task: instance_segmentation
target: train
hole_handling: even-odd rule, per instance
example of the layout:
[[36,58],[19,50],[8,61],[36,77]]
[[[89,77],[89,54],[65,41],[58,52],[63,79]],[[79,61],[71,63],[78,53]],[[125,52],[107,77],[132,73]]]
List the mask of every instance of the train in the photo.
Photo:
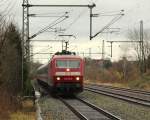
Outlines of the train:
[[53,93],[60,94],[77,94],[83,91],[83,87],[84,71],[84,59],[72,52],[66,51],[61,51],[63,52],[58,52],[53,55],[51,59],[47,64],[40,66],[37,70],[35,78],[38,84],[43,87],[48,88],[49,92],[55,94]]

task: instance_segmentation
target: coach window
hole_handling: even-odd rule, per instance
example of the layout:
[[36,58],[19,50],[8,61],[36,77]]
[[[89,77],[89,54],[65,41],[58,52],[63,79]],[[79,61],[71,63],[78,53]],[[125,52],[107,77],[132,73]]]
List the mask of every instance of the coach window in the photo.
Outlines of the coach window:
[[66,68],[67,66],[67,61],[63,60],[57,60],[56,63],[56,67],[59,68]]

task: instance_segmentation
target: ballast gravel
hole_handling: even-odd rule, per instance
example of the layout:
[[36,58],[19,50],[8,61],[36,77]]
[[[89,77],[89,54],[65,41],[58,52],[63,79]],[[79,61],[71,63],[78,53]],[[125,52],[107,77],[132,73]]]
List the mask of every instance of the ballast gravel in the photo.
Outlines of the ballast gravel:
[[38,101],[39,107],[40,105],[41,112],[41,116],[43,120],[78,120],[78,118],[74,115],[75,114],[71,112],[73,111],[71,111],[58,99],[51,96],[47,96],[40,98]]
[[130,103],[117,99],[110,97],[106,96],[91,92],[87,91],[85,91],[78,95],[78,96],[98,106],[99,107],[104,109],[121,118],[124,120],[150,120],[150,109],[149,107],[145,107],[143,106]]

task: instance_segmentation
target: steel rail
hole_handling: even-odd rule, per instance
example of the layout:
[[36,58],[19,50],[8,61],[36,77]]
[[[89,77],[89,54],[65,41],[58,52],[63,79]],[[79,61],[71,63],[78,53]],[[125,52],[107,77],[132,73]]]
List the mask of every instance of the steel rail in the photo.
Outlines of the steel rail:
[[150,102],[148,100],[144,100],[142,99],[129,96],[125,95],[121,95],[119,94],[106,91],[96,89],[90,88],[85,87],[84,90],[85,90],[96,93],[108,96],[122,100],[129,102],[130,102],[140,105],[148,107],[150,107]]
[[[90,103],[87,101],[77,97],[74,98],[85,104],[91,108],[102,114],[108,118],[110,118],[112,120],[122,120],[122,119],[105,110],[103,110],[103,109],[98,107],[91,103]],[[89,120],[89,119],[76,109],[70,104],[62,98],[57,95],[56,97],[60,99],[59,100],[63,102],[77,117],[82,120]]]
[[[97,88],[92,88],[94,89],[98,90],[96,89],[100,90],[98,89],[103,89],[103,88],[105,89],[100,91],[113,91],[108,93],[112,93],[116,92],[115,94],[123,96],[127,97],[125,96],[129,97],[129,96],[133,98],[134,99],[140,100],[146,102],[150,102],[150,100],[148,99],[144,99],[145,96],[146,97],[150,97],[149,94],[150,96],[150,94],[146,92],[145,94],[145,92],[133,91],[131,89],[127,89],[123,88],[125,89],[112,87],[110,86],[110,87],[97,85],[93,85],[89,86],[86,86],[90,88],[95,87],[99,87]],[[126,95],[123,95],[127,93],[128,94],[135,94],[135,96],[133,95],[134,96],[128,95],[130,96]],[[142,98],[140,98],[139,95],[139,93],[141,97],[144,97]],[[138,93],[138,97],[136,96]],[[120,92],[120,93],[116,93],[118,92]]]
[[67,102],[61,98],[59,97],[60,100],[73,112],[76,116],[82,120],[90,120],[87,118],[81,113],[73,107]]
[[119,95],[120,96],[127,97],[133,99],[139,100],[145,102],[149,102],[150,104],[150,101],[145,99],[133,96],[124,95],[120,93],[116,93],[112,92],[109,90],[110,91],[106,90],[103,90],[95,88],[90,87],[86,87],[86,88],[94,90],[96,90],[104,92],[111,94]]
[[141,90],[128,88],[122,88],[110,86],[101,85],[91,84],[86,84],[92,86],[102,87],[107,89],[120,90],[120,91],[123,90],[126,92],[126,91],[129,92],[141,94],[146,95],[150,95],[150,92],[148,91]]
[[118,117],[107,111],[103,109],[98,107],[91,103],[87,101],[77,97],[77,99],[84,103],[90,107],[101,113],[112,120],[122,120],[122,119]]
[[99,86],[102,87],[109,89],[120,90],[120,91],[123,90],[126,92],[126,91],[129,92],[141,94],[146,95],[150,95],[150,92],[146,91],[133,89],[127,88],[122,88],[109,86]]

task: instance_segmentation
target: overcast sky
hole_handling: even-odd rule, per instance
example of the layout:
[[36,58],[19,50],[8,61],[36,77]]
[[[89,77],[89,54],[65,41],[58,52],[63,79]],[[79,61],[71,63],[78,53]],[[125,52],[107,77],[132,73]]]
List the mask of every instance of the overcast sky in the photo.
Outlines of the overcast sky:
[[[102,13],[106,13],[111,12],[118,13],[123,8],[125,15],[113,25],[112,24],[111,28],[120,28],[119,33],[108,34],[101,34],[96,37],[91,41],[89,39],[89,8],[30,8],[30,13],[37,14],[55,16],[60,16],[67,12],[69,17],[65,20],[56,26],[54,27],[60,27],[67,30],[63,34],[72,34],[77,38],[66,38],[68,37],[61,38],[57,35],[63,33],[58,33],[58,34],[50,32],[46,32],[36,37],[35,39],[70,39],[70,50],[74,50],[80,52],[89,52],[89,48],[91,48],[92,52],[101,52],[102,40],[105,40],[105,49],[106,57],[109,57],[110,51],[109,45],[106,41],[109,40],[127,40],[126,35],[127,30],[135,28],[139,29],[139,21],[143,19],[144,25],[144,29],[150,29],[150,17],[149,13],[150,9],[150,0],[29,0],[29,4],[90,4],[95,3],[97,7],[93,8],[93,13],[100,14],[100,16],[93,19],[93,34],[97,33],[100,29],[108,23],[115,16],[101,16]],[[21,30],[22,26],[22,0],[0,0],[0,13],[6,14],[10,17],[14,19],[14,22],[18,25]],[[30,20],[30,36],[36,33],[44,27],[50,24],[50,23],[58,18],[54,17],[43,18],[39,17],[31,17]],[[37,43],[33,43],[33,52],[42,51],[46,52],[47,50],[54,52],[58,51],[61,47],[61,43],[40,43],[40,45]],[[118,44],[114,44],[113,60],[117,60],[124,54],[126,54],[121,50],[125,48],[120,49]],[[50,58],[46,55],[39,55],[35,55],[35,58],[39,58],[40,61],[43,56],[42,62],[48,60],[44,58]],[[100,55],[94,55],[91,57],[99,58],[102,56]]]

